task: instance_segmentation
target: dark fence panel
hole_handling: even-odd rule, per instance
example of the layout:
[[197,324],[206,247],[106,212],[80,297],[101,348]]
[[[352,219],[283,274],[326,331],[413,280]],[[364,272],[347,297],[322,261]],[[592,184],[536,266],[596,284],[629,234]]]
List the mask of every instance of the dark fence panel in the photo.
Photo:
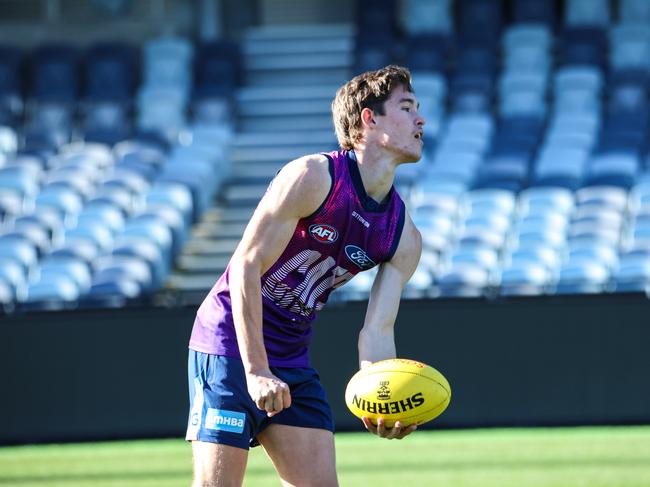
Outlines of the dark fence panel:
[[[490,303],[481,300],[403,301],[396,330],[398,355],[425,361],[440,370],[450,380],[453,398],[447,411],[429,427],[459,427],[529,425],[650,424],[650,302],[638,296],[585,296],[560,298],[521,299]],[[186,370],[187,348],[195,307],[176,308],[124,309],[14,315],[0,319],[0,371],[2,378],[2,398],[0,402],[0,443],[17,443],[183,435],[187,413]],[[326,387],[339,429],[359,429],[360,424],[346,409],[343,400],[344,385],[357,368],[356,340],[365,314],[365,303],[334,305],[323,311],[315,327],[312,359]]]

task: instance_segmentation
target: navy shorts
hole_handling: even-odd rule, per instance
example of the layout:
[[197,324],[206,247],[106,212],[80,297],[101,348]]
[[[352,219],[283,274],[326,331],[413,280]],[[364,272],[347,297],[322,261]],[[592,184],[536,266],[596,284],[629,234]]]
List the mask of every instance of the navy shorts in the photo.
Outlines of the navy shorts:
[[325,429],[334,432],[334,426],[331,411],[317,373],[313,368],[295,368],[271,367],[272,373],[289,385],[292,402],[290,407],[269,418],[264,411],[258,409],[248,393],[242,359],[215,355],[190,350],[188,364],[190,407],[186,439],[223,444],[245,449],[258,445],[256,436],[270,424],[281,424],[301,427]]

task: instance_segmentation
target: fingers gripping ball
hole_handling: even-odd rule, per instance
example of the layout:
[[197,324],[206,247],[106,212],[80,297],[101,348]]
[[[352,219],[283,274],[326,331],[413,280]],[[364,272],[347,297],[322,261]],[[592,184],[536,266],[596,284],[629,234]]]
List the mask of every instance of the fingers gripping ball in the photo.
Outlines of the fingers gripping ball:
[[417,361],[405,359],[390,359],[376,362],[358,371],[350,380],[346,388],[345,397],[346,405],[357,418],[368,417],[375,425],[378,418],[384,418],[386,427],[391,428],[397,420],[404,425],[423,424],[439,416],[448,406],[451,396],[451,390],[448,382],[442,374],[432,367]]

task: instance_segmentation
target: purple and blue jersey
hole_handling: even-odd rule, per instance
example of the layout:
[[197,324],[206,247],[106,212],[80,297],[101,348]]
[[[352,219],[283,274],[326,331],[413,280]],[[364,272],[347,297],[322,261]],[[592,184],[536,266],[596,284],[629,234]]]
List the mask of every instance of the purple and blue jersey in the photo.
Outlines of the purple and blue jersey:
[[[394,186],[381,204],[367,196],[353,152],[337,151],[325,154],[328,159],[332,185],[329,193],[324,202],[313,214],[299,220],[292,237],[280,257],[261,278],[263,309],[263,335],[270,367],[309,367],[308,348],[317,311],[323,308],[331,292],[344,284],[358,273],[372,268],[391,259],[397,249],[405,219],[404,204]],[[190,348],[204,353],[234,357],[240,357],[233,320],[229,286],[229,266],[209,293],[198,310],[190,341]]]

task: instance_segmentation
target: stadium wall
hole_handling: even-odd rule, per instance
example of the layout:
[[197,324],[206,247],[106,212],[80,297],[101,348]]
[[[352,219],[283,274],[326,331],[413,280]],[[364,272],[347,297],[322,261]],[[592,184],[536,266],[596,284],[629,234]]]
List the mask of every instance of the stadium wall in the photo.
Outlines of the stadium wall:
[[[643,297],[616,295],[509,299],[505,301],[462,300],[404,301],[397,323],[397,345],[400,356],[423,360],[444,372],[453,387],[450,408],[429,427],[540,426],[602,424],[650,424],[650,302]],[[3,379],[0,406],[0,444],[103,439],[180,436],[184,433],[187,410],[186,376],[187,344],[196,307],[181,307],[14,314],[0,319],[0,369]],[[342,398],[346,382],[357,368],[356,341],[365,310],[364,302],[332,306],[322,312],[314,331],[313,365],[319,370],[333,407],[338,429],[360,429],[360,424],[346,409]]]

